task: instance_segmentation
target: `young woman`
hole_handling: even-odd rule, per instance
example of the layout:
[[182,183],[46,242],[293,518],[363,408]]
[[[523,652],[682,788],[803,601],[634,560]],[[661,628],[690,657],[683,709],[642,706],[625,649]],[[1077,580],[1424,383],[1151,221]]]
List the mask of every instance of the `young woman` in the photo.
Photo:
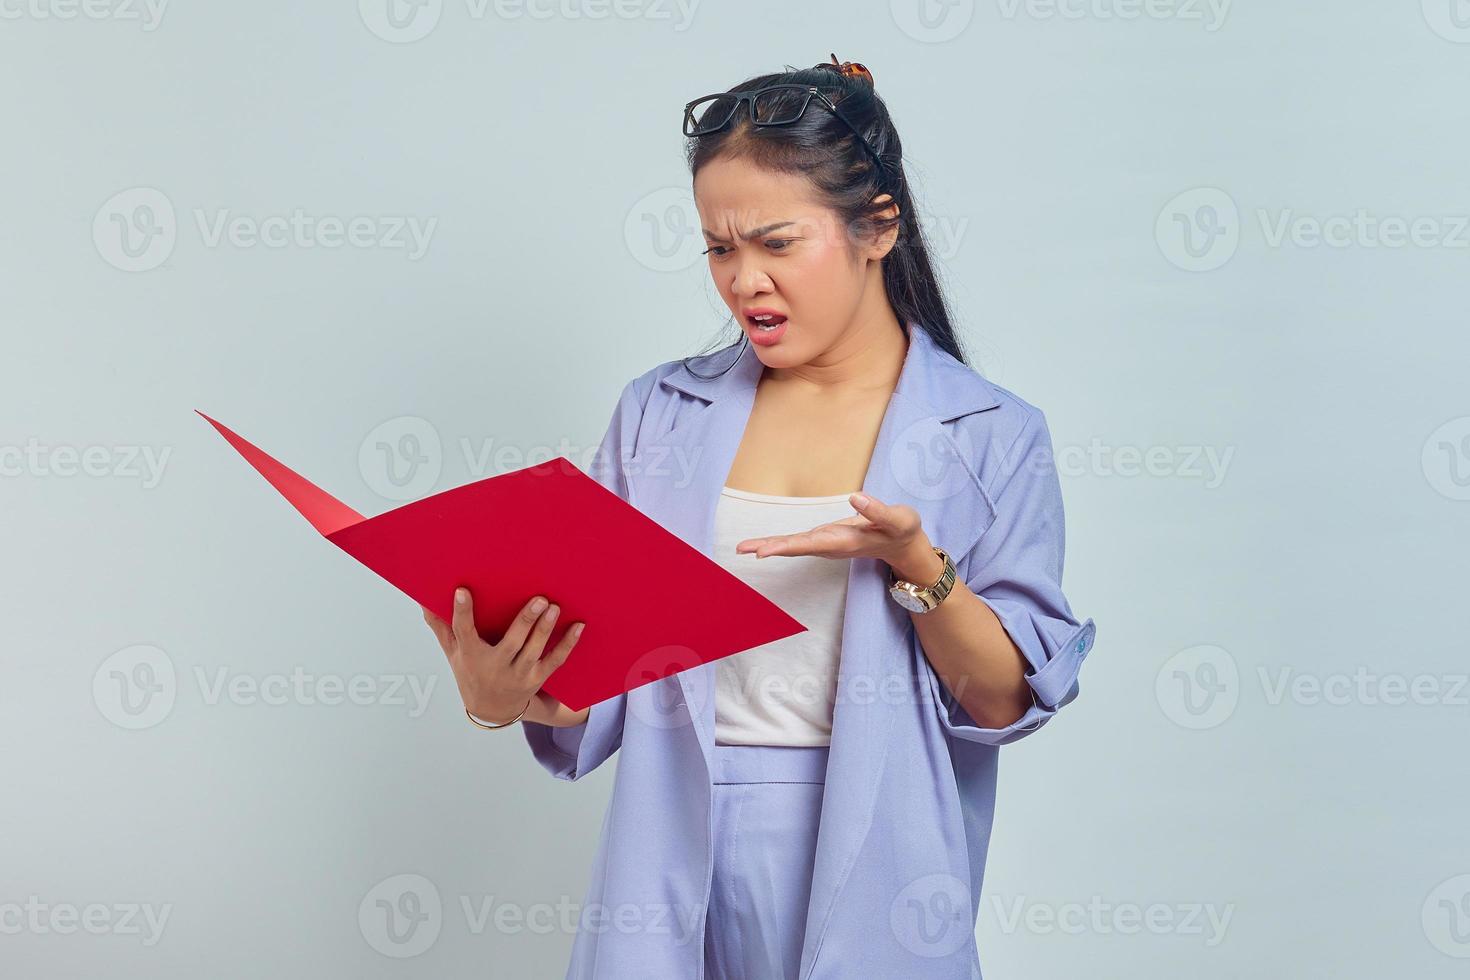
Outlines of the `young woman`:
[[[1064,541],[1062,500],[1043,413],[965,364],[918,225],[894,125],[865,67],[834,63],[756,78],[686,105],[684,130],[712,279],[743,331],[739,342],[697,359],[666,361],[627,383],[593,462],[593,477],[793,614],[807,631],[657,680],[576,713],[538,690],[574,648],[581,623],[551,641],[558,606],[535,596],[497,644],[476,635],[471,597],[461,588],[451,624],[425,613],[452,665],[471,722],[493,728],[521,720],[533,756],[558,779],[577,780],[620,750],[619,765],[567,977],[732,980],[981,977],[973,934],[993,811],[998,747],[1036,730],[1078,694],[1078,672],[1094,641],[1094,621],[1078,622],[1061,589]],[[650,583],[649,615],[658,616],[658,583]]]

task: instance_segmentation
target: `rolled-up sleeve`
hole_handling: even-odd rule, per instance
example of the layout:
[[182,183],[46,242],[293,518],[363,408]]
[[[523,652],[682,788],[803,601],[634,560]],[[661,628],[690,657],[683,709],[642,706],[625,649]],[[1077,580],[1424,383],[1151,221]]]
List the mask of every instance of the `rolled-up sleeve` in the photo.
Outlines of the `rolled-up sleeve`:
[[1049,433],[1043,413],[1035,408],[1005,459],[995,482],[1002,487],[994,499],[995,518],[970,551],[964,579],[973,593],[989,605],[1027,662],[1026,678],[1033,702],[1018,720],[1002,728],[981,728],[943,685],[925,657],[921,656],[943,725],[953,737],[994,745],[1011,743],[1037,730],[1079,695],[1079,671],[1094,643],[1096,628],[1092,618],[1079,622],[1061,588],[1065,541],[1063,501]]
[[627,694],[620,694],[591,706],[586,720],[576,726],[556,727],[534,722],[522,722],[525,737],[537,762],[558,779],[576,780],[595,769],[621,746]]
[[[576,780],[592,771],[609,758],[621,745],[627,698],[625,693],[591,706],[586,720],[575,726],[557,727],[529,721],[521,722],[525,738],[537,762],[558,779]],[[633,379],[624,387],[604,435],[589,465],[588,475],[626,501],[630,496],[625,470],[626,452],[632,450],[643,410],[643,401],[639,391],[639,379]]]

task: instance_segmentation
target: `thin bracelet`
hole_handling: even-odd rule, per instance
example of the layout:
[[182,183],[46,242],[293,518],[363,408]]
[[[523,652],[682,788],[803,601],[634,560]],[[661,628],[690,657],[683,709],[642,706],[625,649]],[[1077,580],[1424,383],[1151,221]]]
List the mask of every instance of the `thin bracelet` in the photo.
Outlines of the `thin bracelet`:
[[535,695],[528,701],[519,714],[514,718],[502,724],[489,724],[476,719],[466,706],[465,710],[466,714],[470,721],[479,727],[484,729],[493,730],[508,727],[521,719],[524,715]]

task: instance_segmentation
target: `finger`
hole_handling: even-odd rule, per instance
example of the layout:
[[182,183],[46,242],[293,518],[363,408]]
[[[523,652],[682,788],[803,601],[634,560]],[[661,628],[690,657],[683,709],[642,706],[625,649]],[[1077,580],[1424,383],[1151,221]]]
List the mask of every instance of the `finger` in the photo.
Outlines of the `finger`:
[[778,536],[763,539],[754,552],[758,559],[773,556],[792,556],[819,553],[813,549],[817,547],[815,539],[811,532],[803,532],[795,534]]
[[[535,596],[526,602],[498,643],[492,646],[497,652],[504,651],[514,654],[520,647],[528,634],[546,607],[547,599],[542,596]],[[543,604],[537,609],[538,604]]]
[[484,642],[475,628],[473,616],[473,599],[468,589],[460,586],[455,593],[454,610],[452,616],[452,631],[459,653],[464,654],[472,652]]
[[811,555],[825,557],[848,557],[858,539],[851,530],[847,520],[826,523],[804,532],[799,532],[770,539],[773,548],[762,548],[759,553],[763,555]]
[[869,532],[885,533],[880,529],[874,528],[865,517],[857,516],[827,523],[804,532],[761,539],[754,550],[758,558],[779,555],[789,556],[806,555],[830,558],[847,558],[861,555]]
[[510,663],[512,668],[526,673],[540,659],[546,643],[560,613],[560,607],[552,602],[538,617],[524,642]]
[[532,676],[539,689],[552,673],[566,661],[575,647],[582,634],[585,624],[575,622],[567,631],[549,654],[541,658],[533,670]]
[[446,655],[452,657],[455,648],[453,635],[448,623],[425,608],[424,613],[424,619],[434,633],[438,642]]
[[857,512],[879,526],[886,529],[892,529],[892,510],[890,506],[865,494],[855,493],[850,496],[850,503]]

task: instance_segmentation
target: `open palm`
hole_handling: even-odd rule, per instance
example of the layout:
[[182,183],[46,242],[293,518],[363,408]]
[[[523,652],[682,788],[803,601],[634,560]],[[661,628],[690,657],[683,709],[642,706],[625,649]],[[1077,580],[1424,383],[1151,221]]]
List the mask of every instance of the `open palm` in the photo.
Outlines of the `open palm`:
[[859,493],[850,498],[858,514],[796,533],[746,539],[736,544],[736,553],[755,553],[757,557],[807,555],[835,558],[873,557],[884,559],[903,552],[920,532],[922,519],[914,508],[901,504],[888,505]]

